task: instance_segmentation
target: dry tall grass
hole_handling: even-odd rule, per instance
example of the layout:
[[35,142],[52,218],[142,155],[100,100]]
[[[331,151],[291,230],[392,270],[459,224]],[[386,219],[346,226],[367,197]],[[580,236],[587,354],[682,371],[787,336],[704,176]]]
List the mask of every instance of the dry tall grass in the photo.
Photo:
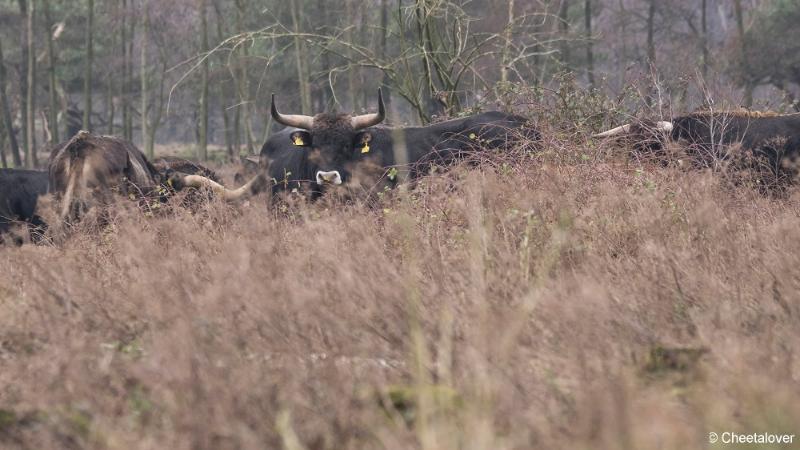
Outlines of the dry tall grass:
[[301,448],[548,449],[706,449],[709,431],[797,433],[800,420],[800,226],[800,196],[770,199],[744,187],[732,187],[709,173],[612,163],[605,148],[565,143],[552,129],[541,153],[520,155],[424,180],[415,188],[384,196],[376,206],[325,200],[312,204],[270,206],[264,197],[238,207],[212,202],[193,213],[182,209],[149,217],[122,205],[112,216],[112,224],[98,232],[78,232],[57,245],[0,248],[0,448],[219,449]]

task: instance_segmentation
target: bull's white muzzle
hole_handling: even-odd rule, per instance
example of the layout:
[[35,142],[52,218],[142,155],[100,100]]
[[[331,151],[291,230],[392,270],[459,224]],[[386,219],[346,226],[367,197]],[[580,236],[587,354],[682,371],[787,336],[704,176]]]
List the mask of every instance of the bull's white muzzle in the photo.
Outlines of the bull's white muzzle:
[[331,184],[338,185],[342,184],[342,177],[338,171],[317,171],[316,176],[316,182],[319,184],[325,184],[327,183]]

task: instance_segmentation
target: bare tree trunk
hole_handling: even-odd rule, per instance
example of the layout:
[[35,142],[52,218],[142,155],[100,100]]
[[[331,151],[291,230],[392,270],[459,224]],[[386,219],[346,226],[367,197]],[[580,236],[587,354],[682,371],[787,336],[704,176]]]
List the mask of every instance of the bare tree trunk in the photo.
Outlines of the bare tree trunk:
[[120,100],[122,112],[122,134],[124,138],[128,138],[130,131],[129,127],[130,121],[129,89],[128,80],[128,32],[127,17],[128,11],[127,4],[127,0],[122,0],[121,8],[120,42],[122,53],[122,74],[120,82]]
[[701,21],[702,43],[702,74],[705,81],[708,73],[709,63],[708,33],[707,24],[707,0],[701,0]]
[[34,37],[35,15],[35,0],[29,0],[27,15],[27,42],[28,46],[27,57],[27,97],[26,104],[28,105],[26,113],[26,167],[31,168],[35,167],[36,163],[35,145],[35,106],[34,102],[35,92],[35,58],[36,54]]
[[[227,91],[225,82],[222,80],[215,84],[218,87],[216,91],[219,97],[219,102],[223,120],[225,144],[229,161],[234,162],[238,156],[238,152],[234,153],[230,119],[227,102],[231,97]],[[221,11],[220,5],[218,0],[214,0],[212,4],[214,8],[217,34],[217,41],[222,42],[225,38],[223,22],[223,15]],[[220,53],[220,63],[224,66],[226,62],[224,55]]]
[[108,115],[108,119],[107,134],[112,136],[114,133],[115,108],[114,101],[114,89],[113,76],[110,70],[107,76],[106,103],[106,114]]
[[512,31],[515,19],[514,12],[514,8],[515,0],[508,0],[507,19],[506,29],[504,31],[504,40],[500,78],[502,83],[507,83],[509,78],[508,76],[510,60]]
[[[387,61],[388,53],[388,43],[387,43],[389,32],[389,4],[388,0],[381,0],[381,38],[380,57],[382,61]],[[387,107],[391,107],[391,81],[388,73],[384,71],[382,83],[384,100]]]
[[147,127],[147,134],[143,135],[145,140],[144,146],[152,152],[154,148],[155,138],[157,131],[161,124],[164,110],[165,98],[165,87],[167,67],[167,62],[166,49],[159,49],[160,59],[160,74],[158,90],[158,95],[155,99],[155,103],[151,107],[150,121]]
[[619,79],[624,83],[626,71],[627,49],[627,41],[628,37],[627,32],[627,12],[625,8],[624,0],[619,0],[618,5],[619,3],[620,29],[621,51],[620,56],[618,61]]
[[[533,62],[533,68],[529,82],[533,86],[538,86],[546,68],[544,64],[541,64],[542,56],[541,54],[542,44],[537,38],[533,45],[533,54],[532,58]],[[535,33],[543,29],[547,29],[548,20],[544,19],[533,29]],[[548,5],[545,5],[544,14],[548,13],[549,11]]]
[[[127,93],[127,100],[126,104],[129,111],[126,127],[128,131],[127,140],[132,141],[133,139],[134,123],[134,113],[135,111],[133,105],[134,83],[134,50],[136,22],[133,17],[129,17],[128,24],[127,59],[127,71],[126,75],[127,79],[127,85],[126,89]],[[131,0],[131,11],[134,11],[134,4]]]
[[87,0],[87,17],[86,40],[86,55],[87,59],[86,64],[84,80],[84,100],[83,123],[83,129],[91,131],[92,97],[92,92],[93,86],[92,82],[94,50],[93,49],[94,17],[94,0]]
[[6,92],[7,81],[1,40],[0,42],[0,113],[2,116],[2,121],[1,125],[5,128],[11,150],[13,163],[15,167],[21,167],[22,163],[19,146],[16,136],[13,129],[13,124],[11,112],[8,99]]
[[[655,0],[650,0],[647,19],[647,62],[649,70],[654,70],[656,63],[656,55],[654,35],[655,33],[655,19],[656,7]],[[652,107],[654,103],[653,95],[646,95],[646,103],[648,107]]]
[[655,0],[650,0],[647,19],[647,53],[648,63],[650,66],[654,66],[656,61],[656,56],[654,35],[655,31],[655,21],[656,5]]
[[[130,13],[133,7],[133,0],[129,3],[125,0],[123,0],[123,20],[122,27],[124,35],[122,40],[123,50],[122,98],[123,100],[123,135],[126,140],[133,141],[133,97],[134,85],[133,74],[134,70],[133,53],[133,49],[135,37],[135,20]],[[127,8],[129,4],[131,9]]]
[[[359,110],[358,93],[358,84],[357,75],[359,71],[355,65],[351,65],[347,71],[348,93],[348,97],[351,110],[355,112]],[[354,42],[354,37],[353,30],[355,27],[355,17],[356,13],[354,9],[353,0],[343,0],[345,4],[345,16],[348,21],[347,25],[349,25],[345,34],[345,40],[349,42]],[[352,57],[352,52],[348,50],[348,54]],[[296,0],[291,1],[296,2]]]
[[49,131],[51,139],[51,143],[59,142],[59,131],[57,115],[58,111],[56,68],[56,60],[54,40],[55,39],[50,4],[50,0],[44,0],[43,4],[46,23],[47,33],[48,60],[49,62],[48,72],[49,88],[49,109],[48,113]]
[[2,168],[8,168],[8,165],[6,153],[6,145],[5,147],[6,134],[5,127],[0,124],[0,164],[2,164]]
[[591,0],[585,0],[585,30],[586,34],[585,36],[587,48],[587,75],[589,84],[591,88],[595,88],[594,65],[593,40],[592,31],[592,9]]
[[570,62],[571,58],[570,51],[570,46],[568,41],[569,27],[570,26],[568,14],[569,6],[569,0],[561,0],[558,17],[559,21],[560,38],[562,39],[561,44],[562,63],[568,68],[570,67]]
[[[110,135],[114,135],[115,105],[115,91],[114,76],[117,71],[116,71],[114,66],[116,61],[112,62],[110,61],[106,68],[105,76],[106,80],[105,101],[105,113],[107,120],[106,134]],[[119,37],[114,33],[109,33],[107,45],[108,45],[113,53],[118,43],[116,41]]]
[[8,108],[7,100],[5,92],[5,70],[2,52],[2,45],[0,41],[0,162],[2,162],[2,167],[7,169],[8,163],[6,153],[6,147],[5,142],[7,137],[10,147],[12,142],[16,145],[16,141],[8,119],[10,115]]
[[207,147],[208,141],[208,121],[209,117],[208,112],[209,80],[209,62],[207,55],[209,48],[207,14],[207,0],[200,0],[201,32],[201,53],[204,58],[201,73],[201,82],[199,138],[197,153],[197,157],[200,161],[204,161],[208,159],[208,151]]
[[743,12],[741,0],[734,0],[734,9],[736,20],[738,34],[740,41],[740,61],[744,87],[744,95],[743,102],[745,107],[752,107],[753,99],[753,92],[754,88],[752,79],[749,72],[748,47],[747,37],[745,32]]
[[422,59],[424,82],[422,92],[422,106],[420,113],[420,118],[423,124],[429,123],[431,119],[429,110],[433,100],[433,96],[436,91],[436,87],[433,78],[433,64],[432,60],[433,44],[429,38],[430,36],[426,31],[428,19],[428,9],[427,0],[416,0],[415,8],[418,46],[422,49]]
[[[241,141],[241,108],[238,104],[234,110],[233,127],[232,131],[233,141],[233,145],[234,151],[236,155],[240,155],[242,142]],[[252,154],[252,153],[249,147],[247,148],[248,155]]]
[[[333,92],[328,78],[331,71],[331,63],[330,52],[326,44],[320,51],[320,59],[321,73],[318,81],[321,85],[320,89],[321,93],[319,97],[319,104],[315,105],[312,99],[312,107],[316,110],[326,110],[331,104],[333,97]],[[318,17],[320,21],[319,30],[328,33],[329,15],[329,11],[327,7],[329,0],[316,0]]]
[[[29,148],[27,127],[28,105],[28,51],[29,45],[27,41],[27,33],[24,33],[24,38],[20,39],[20,60],[18,72],[19,77],[20,101],[20,118],[22,129],[20,130],[21,150],[26,156]],[[20,21],[27,20],[28,14],[28,4],[29,0],[18,0],[18,5],[20,13]],[[28,163],[26,158],[25,164]]]
[[[371,18],[367,12],[363,10],[361,10],[360,26],[358,27],[359,35],[356,42],[373,42],[371,36],[370,32],[372,28]],[[370,103],[370,101],[374,99],[374,94],[363,88],[366,84],[365,71],[360,68],[362,67],[357,67],[356,74],[358,78],[358,91],[360,94],[360,103],[365,109]]]
[[148,75],[147,54],[149,26],[148,10],[149,2],[146,0],[143,3],[143,8],[141,20],[142,26],[142,36],[140,46],[140,65],[141,99],[141,111],[140,115],[141,119],[141,136],[142,142],[145,147],[145,153],[148,158],[152,159],[154,156],[154,148],[149,146],[148,133],[148,111],[149,107],[148,100]]
[[[237,134],[237,150],[239,146],[238,142],[239,138],[238,134],[241,126],[241,122],[244,122],[243,130],[245,135],[245,140],[247,147],[247,154],[251,156],[254,152],[254,135],[252,129],[251,114],[251,110],[249,102],[249,94],[248,67],[247,61],[249,54],[246,46],[242,46],[240,50],[241,54],[240,60],[240,72],[236,82],[240,100],[240,106],[235,117],[235,126]],[[246,5],[244,0],[237,0],[237,32],[241,33],[245,31],[243,23],[243,19],[246,12]]]
[[294,39],[295,51],[295,58],[298,81],[298,86],[300,93],[302,114],[311,115],[311,100],[309,82],[309,75],[306,63],[307,52],[305,51],[302,39],[296,35],[300,31],[299,20],[299,14],[297,0],[289,0],[289,4],[291,12],[293,28],[295,35]]

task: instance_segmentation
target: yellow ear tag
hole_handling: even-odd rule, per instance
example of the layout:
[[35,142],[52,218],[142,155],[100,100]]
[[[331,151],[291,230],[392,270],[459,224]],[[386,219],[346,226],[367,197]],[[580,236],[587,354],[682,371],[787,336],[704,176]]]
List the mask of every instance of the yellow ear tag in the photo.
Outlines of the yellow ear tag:
[[367,142],[365,142],[363,148],[362,146],[361,152],[362,154],[367,153],[370,151],[369,143]]
[[294,136],[293,137],[293,144],[296,146],[303,146],[304,144],[304,143],[301,137],[296,135]]

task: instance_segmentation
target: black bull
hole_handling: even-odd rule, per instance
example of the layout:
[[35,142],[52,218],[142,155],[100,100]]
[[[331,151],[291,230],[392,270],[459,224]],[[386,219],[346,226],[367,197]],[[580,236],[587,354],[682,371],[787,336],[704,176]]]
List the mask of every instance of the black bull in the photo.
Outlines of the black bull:
[[662,154],[663,146],[669,141],[684,143],[688,154],[693,157],[703,166],[710,160],[725,160],[737,155],[729,150],[733,146],[740,146],[744,157],[776,179],[785,180],[794,180],[798,174],[796,161],[800,155],[800,114],[778,114],[741,111],[731,112],[700,112],[677,117],[669,121],[645,122],[638,124],[626,124],[596,135],[594,137],[626,137],[634,141],[636,150]]
[[[36,242],[46,228],[44,221],[35,213],[39,197],[47,193],[48,185],[48,172],[30,170],[0,169],[0,241],[4,240],[2,236],[9,232],[14,223],[22,222],[28,226],[31,238]],[[21,239],[15,239],[16,243],[21,243]]]
[[259,163],[273,183],[273,193],[288,189],[308,189],[314,194],[320,194],[328,185],[338,185],[361,180],[359,176],[368,172],[367,183],[373,183],[384,174],[383,181],[392,184],[397,182],[396,172],[390,169],[408,170],[408,176],[413,179],[426,174],[432,165],[447,165],[482,150],[502,148],[522,138],[536,141],[540,137],[524,117],[498,112],[489,112],[421,127],[391,128],[377,125],[384,117],[384,105],[379,93],[379,113],[353,117],[345,114],[320,114],[314,117],[278,114],[273,101],[273,116],[277,122],[290,126],[271,137],[263,146],[259,158]]

